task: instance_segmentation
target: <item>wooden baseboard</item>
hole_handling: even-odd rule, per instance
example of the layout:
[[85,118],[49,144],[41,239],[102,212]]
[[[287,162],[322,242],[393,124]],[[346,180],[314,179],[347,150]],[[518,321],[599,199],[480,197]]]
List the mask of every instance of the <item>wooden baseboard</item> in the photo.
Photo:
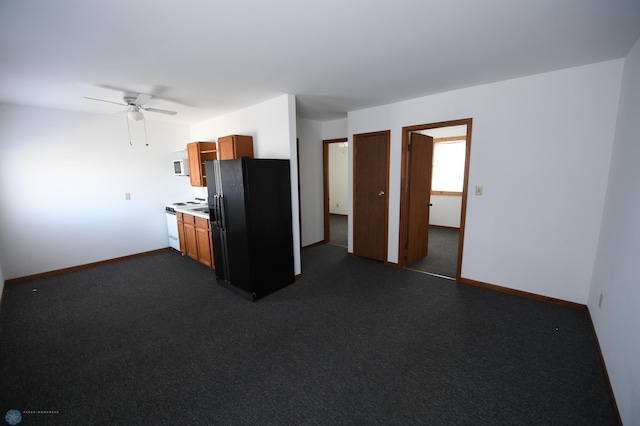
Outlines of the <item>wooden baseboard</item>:
[[550,303],[574,309],[583,311],[587,310],[587,306],[582,304],[577,303],[555,298],[527,292],[478,281],[460,277],[457,281],[464,284],[467,284],[489,289],[519,296]]
[[592,318],[589,310],[587,306],[587,313],[593,336],[595,340],[599,358],[605,381],[610,399],[611,400],[613,413],[618,425],[622,426],[622,421],[613,390],[604,359],[599,341],[592,319]]
[[80,265],[56,270],[46,272],[12,279],[5,281],[5,285],[17,283],[31,280],[60,274],[73,271],[84,269],[98,265],[116,262],[128,259],[172,250],[169,246],[165,248],[139,253],[116,258]]
[[320,245],[325,244],[325,242],[324,240],[320,240],[320,241],[314,243],[301,247],[301,249],[305,249],[315,247]]
[[447,229],[459,231],[461,229],[458,227],[454,227],[439,225],[429,225],[429,227],[443,229]]
[[348,214],[331,213],[330,213],[330,216],[337,216],[344,217],[348,217]]

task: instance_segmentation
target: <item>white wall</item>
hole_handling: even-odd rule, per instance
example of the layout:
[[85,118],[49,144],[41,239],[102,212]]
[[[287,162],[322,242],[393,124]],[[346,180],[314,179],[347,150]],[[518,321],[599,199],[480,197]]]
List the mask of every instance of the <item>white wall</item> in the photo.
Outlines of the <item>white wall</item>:
[[[168,246],[164,204],[194,197],[188,179],[173,177],[171,161],[175,155],[174,150],[184,147],[189,137],[189,126],[147,120],[149,147],[139,138],[129,147],[126,124],[122,116],[91,114],[0,104],[0,258],[5,280],[162,248]],[[131,200],[125,201],[125,192],[131,193]]]
[[324,212],[323,189],[323,140],[345,138],[347,137],[347,118],[322,122],[297,117],[297,134],[299,141],[301,214],[302,220],[301,236],[302,246],[304,247],[324,240]]
[[[640,320],[640,221],[640,168],[638,164],[640,157],[640,52],[640,39],[625,60],[624,72],[614,146],[602,223],[588,305],[605,361],[623,423],[628,426],[640,424]],[[599,297],[603,295],[602,308],[598,307]]]
[[335,214],[348,215],[348,146],[341,147],[339,143],[330,143],[328,148],[329,152],[329,194],[330,198],[329,203],[329,210],[330,214]]
[[323,218],[324,212],[323,194],[322,131],[322,123],[317,121],[297,117],[297,134],[299,141],[299,156],[301,211],[301,242],[304,247],[324,240],[324,222]]
[[429,221],[430,225],[444,226],[445,227],[459,228],[460,224],[462,197],[458,195],[435,195],[431,194],[430,201],[431,205],[430,210]]
[[[461,277],[579,303],[586,303],[602,213],[620,89],[623,59],[611,61],[469,88],[348,113],[348,131],[351,142],[354,134],[391,129],[388,262],[396,263],[398,259],[401,135],[401,127],[471,117],[473,121],[469,187],[484,185],[484,196],[469,195]],[[352,155],[350,151],[349,198],[352,201]],[[353,250],[353,234],[349,233],[349,251]]]
[[[218,137],[234,134],[249,135],[253,137],[254,149],[254,158],[292,159],[291,144],[295,150],[295,119],[295,112],[292,118],[290,114],[290,102],[295,107],[295,98],[291,95],[283,95],[276,98],[208,120],[192,124],[190,128],[192,141],[216,141]],[[294,125],[293,132],[289,131],[292,120]]]
[[291,163],[292,208],[294,248],[294,262],[296,275],[301,272],[300,263],[300,235],[298,198],[298,174],[296,132],[295,97],[291,95],[282,95],[276,98],[218,117],[191,125],[191,141],[213,141],[222,136],[234,134],[252,135],[254,145],[254,157],[261,158],[290,159]]
[[348,133],[348,129],[347,118],[340,119],[328,121],[322,123],[322,139],[325,140],[337,139],[346,138]]

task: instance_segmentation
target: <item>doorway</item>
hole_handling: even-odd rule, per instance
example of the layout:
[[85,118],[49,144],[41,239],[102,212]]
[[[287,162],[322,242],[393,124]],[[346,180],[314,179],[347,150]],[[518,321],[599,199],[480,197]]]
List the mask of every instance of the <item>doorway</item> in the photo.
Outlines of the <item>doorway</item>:
[[348,206],[347,201],[348,197],[347,193],[348,185],[348,138],[338,138],[340,139],[323,140],[323,170],[324,214],[324,242],[339,246],[348,249]]
[[[470,118],[457,120],[404,127],[402,136],[400,230],[399,266],[454,280],[460,278],[463,249],[472,122]],[[458,159],[461,168],[453,188],[442,187],[442,173],[434,173],[434,168],[440,172],[449,167],[443,165],[444,154],[450,151],[459,152],[463,157]],[[415,150],[416,135],[420,135],[420,140],[424,139],[423,134],[434,141],[429,149],[424,148],[425,142]],[[428,168],[422,173],[415,173],[416,168]],[[425,182],[426,176],[433,181],[433,187]],[[455,144],[463,150],[452,150]]]

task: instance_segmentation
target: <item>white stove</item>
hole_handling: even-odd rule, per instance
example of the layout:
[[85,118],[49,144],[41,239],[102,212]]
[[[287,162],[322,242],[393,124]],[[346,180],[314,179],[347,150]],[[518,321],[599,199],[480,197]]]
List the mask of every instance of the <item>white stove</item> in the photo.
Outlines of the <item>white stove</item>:
[[194,201],[178,202],[166,205],[165,210],[167,222],[167,228],[168,234],[169,246],[179,251],[180,251],[180,247],[178,235],[178,230],[176,213],[175,208],[178,207],[186,207],[186,208],[198,206],[204,204],[204,199],[195,199],[200,201]]

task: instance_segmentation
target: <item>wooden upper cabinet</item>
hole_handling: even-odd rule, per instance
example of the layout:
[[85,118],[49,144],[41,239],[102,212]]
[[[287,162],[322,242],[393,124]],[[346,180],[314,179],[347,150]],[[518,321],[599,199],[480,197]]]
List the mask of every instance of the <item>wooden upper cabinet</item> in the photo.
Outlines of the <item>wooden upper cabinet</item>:
[[206,186],[206,176],[204,164],[204,160],[213,160],[218,159],[217,155],[216,144],[215,142],[194,142],[187,144],[187,150],[190,173],[190,182],[192,186],[202,187]]
[[218,159],[221,160],[234,159],[244,157],[254,157],[253,146],[253,140],[252,136],[236,135],[231,135],[218,138]]
[[236,135],[231,135],[218,138],[218,142],[194,142],[187,144],[187,150],[190,173],[190,182],[192,186],[202,187],[206,187],[206,174],[204,164],[205,160],[224,160],[245,157],[253,157],[253,140],[252,136]]

